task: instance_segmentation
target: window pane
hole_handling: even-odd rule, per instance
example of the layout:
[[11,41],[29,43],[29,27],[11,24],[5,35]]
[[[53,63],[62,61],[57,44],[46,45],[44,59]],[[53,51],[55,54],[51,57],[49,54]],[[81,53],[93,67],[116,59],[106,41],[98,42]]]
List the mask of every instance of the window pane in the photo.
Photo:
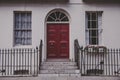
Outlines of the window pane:
[[60,12],[58,12],[57,10],[56,15],[58,19],[59,17]]
[[47,21],[54,21],[54,18],[50,17],[48,17]]
[[97,45],[98,43],[98,38],[92,38],[92,45]]
[[[27,40],[29,39],[28,38],[31,40],[31,13],[29,12],[18,12],[16,13],[15,11],[15,21],[14,19],[15,23],[14,21],[15,25],[14,33],[16,34],[14,34],[15,36],[14,40],[15,38],[15,44],[26,45],[32,44],[30,43],[32,42]],[[29,43],[27,42],[31,42]]]
[[91,21],[92,28],[98,28],[97,21]]
[[95,36],[94,37],[98,36],[98,30],[92,30],[91,32],[91,36]]
[[91,21],[88,21],[88,28],[91,28]]
[[97,16],[96,14],[98,13],[92,13],[91,18],[92,16],[92,20],[96,20]]
[[68,17],[66,17],[61,20],[62,21],[68,21]]
[[87,13],[87,17],[89,21],[90,19],[90,13]]

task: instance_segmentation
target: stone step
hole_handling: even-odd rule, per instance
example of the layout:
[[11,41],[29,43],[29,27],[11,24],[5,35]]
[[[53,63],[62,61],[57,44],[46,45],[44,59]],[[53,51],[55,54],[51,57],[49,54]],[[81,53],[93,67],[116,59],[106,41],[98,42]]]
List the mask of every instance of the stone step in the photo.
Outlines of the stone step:
[[69,59],[48,59],[45,61],[50,62],[69,62],[71,60]]
[[66,65],[76,65],[76,63],[74,62],[42,62],[41,65],[45,65],[49,66],[56,65],[63,65],[61,66]]
[[38,74],[39,77],[80,77],[82,75],[80,74]]
[[50,70],[40,70],[40,74],[79,74],[80,72],[80,70],[75,69],[77,70],[68,70],[70,69],[65,70],[61,69],[63,70],[59,69],[54,69],[56,70],[52,69]]
[[42,64],[41,69],[45,69],[43,70],[48,69],[65,69],[63,70],[68,69],[78,69],[78,67],[73,65],[73,66],[60,65],[51,65],[49,66],[43,65]]

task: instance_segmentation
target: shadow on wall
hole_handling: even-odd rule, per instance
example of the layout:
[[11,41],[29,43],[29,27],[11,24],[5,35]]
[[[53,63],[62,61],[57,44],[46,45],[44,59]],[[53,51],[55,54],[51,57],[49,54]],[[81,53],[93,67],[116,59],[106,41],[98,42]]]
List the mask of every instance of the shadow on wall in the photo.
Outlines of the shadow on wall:
[[66,3],[70,1],[68,0],[0,0],[0,3],[15,3],[13,4],[18,3],[37,3],[35,4],[40,3]]
[[115,3],[120,3],[120,0],[83,0],[83,2],[88,3],[109,3],[107,4],[112,3],[112,4]]

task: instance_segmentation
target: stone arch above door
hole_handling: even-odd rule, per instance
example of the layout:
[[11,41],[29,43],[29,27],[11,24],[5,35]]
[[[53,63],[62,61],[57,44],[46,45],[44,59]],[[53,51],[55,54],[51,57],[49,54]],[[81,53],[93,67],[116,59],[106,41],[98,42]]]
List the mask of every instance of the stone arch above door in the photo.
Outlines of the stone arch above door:
[[55,9],[51,11],[50,11],[47,16],[46,19],[46,23],[52,22],[51,23],[53,22],[54,23],[66,23],[64,22],[68,23],[67,22],[69,23],[69,17],[70,19],[69,15],[65,10],[61,9]]

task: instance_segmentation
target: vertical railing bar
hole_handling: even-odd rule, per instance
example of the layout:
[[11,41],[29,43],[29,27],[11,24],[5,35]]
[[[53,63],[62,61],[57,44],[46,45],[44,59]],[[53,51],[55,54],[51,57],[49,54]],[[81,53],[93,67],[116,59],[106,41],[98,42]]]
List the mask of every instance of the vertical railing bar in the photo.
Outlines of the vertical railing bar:
[[111,51],[112,50],[108,49],[109,54],[108,55],[108,66],[109,70],[108,68],[109,74],[110,76],[110,57]]
[[83,71],[82,69],[83,74],[85,74],[84,69],[85,71],[85,62],[84,62],[85,50],[83,50],[82,55],[82,65],[83,69],[82,67]]
[[79,51],[79,71],[80,69],[80,58],[81,60],[80,55],[80,48]]
[[[88,56],[90,57],[89,61],[89,65],[86,65],[90,67],[88,68],[91,69],[91,51],[92,53],[91,49],[92,48],[90,48],[87,53],[87,57]],[[90,54],[88,54],[88,53],[89,53]]]
[[[90,50],[90,63],[89,63],[91,68],[89,69],[93,69],[92,62],[92,53],[93,55],[92,51],[93,52],[91,48]],[[87,66],[88,66],[88,65],[87,64]]]
[[[3,70],[4,64],[4,49],[2,49],[2,70]],[[3,73],[2,71],[2,76],[3,74]]]
[[13,71],[15,71],[15,49],[13,49],[13,58],[14,56],[13,61]]
[[[94,53],[92,50],[91,55],[92,60],[91,58],[92,61],[92,65],[91,63],[92,66],[92,69],[94,69],[94,55],[96,51]],[[96,76],[96,73],[95,74]]]
[[[112,72],[115,72],[116,68],[116,64],[115,57],[116,51],[115,48],[113,53],[114,55],[114,64],[113,62],[114,66],[114,71]],[[115,73],[112,74],[115,75]]]
[[81,63],[81,73],[86,74],[84,73],[83,72],[83,68],[84,70],[83,66],[84,67],[83,61],[84,62],[83,60],[84,56],[83,58],[83,53],[86,51],[82,50],[81,51],[81,60],[82,58]]
[[83,66],[84,70],[83,68],[84,72],[83,72],[85,75],[85,65],[86,67],[85,61],[85,57],[87,54],[86,55],[84,50],[83,53],[83,58],[84,56],[83,60],[84,58],[83,62]]
[[98,52],[98,69],[100,69],[100,65],[99,67],[100,63],[100,54]]
[[[104,50],[100,50],[100,51],[103,56],[103,60],[102,58],[103,65],[101,62],[101,68],[104,68],[102,70],[104,71],[105,65],[103,64],[105,64],[104,60],[105,54],[105,50],[103,49]],[[104,74],[104,72],[102,73]]]
[[35,73],[35,48],[34,50],[34,75]]
[[5,50],[5,76],[6,74],[6,48]]
[[[118,56],[119,50],[118,48],[116,51],[116,72],[118,69],[118,65],[119,67],[118,62],[118,58],[119,54]],[[117,76],[119,75],[117,74],[116,74]]]
[[22,54],[20,53],[22,53],[20,48],[19,51],[19,70],[21,70],[21,58]]
[[88,53],[89,55],[88,50],[85,51],[87,51],[86,56],[87,54],[87,71],[89,66],[88,65],[89,63],[88,62],[89,58],[88,60]]
[[83,69],[84,69],[83,66],[84,68],[83,61],[83,56],[84,50],[82,48],[81,53],[81,74],[84,74]]
[[84,60],[85,50],[83,48],[82,53],[82,68],[81,69],[83,74],[85,74],[84,71]]
[[[119,65],[120,61],[119,63],[120,57],[120,50],[119,48],[118,55],[119,55],[118,58],[118,69],[116,70],[119,70],[118,72],[120,73],[120,64]],[[119,74],[118,73],[118,75],[119,75]]]
[[[95,58],[95,62],[94,67],[95,65],[95,70],[96,70],[96,69],[98,65],[97,63],[96,65],[96,55],[100,53],[98,52],[97,48],[95,48],[95,53],[94,54]],[[95,72],[95,76],[96,75],[96,71]]]
[[30,54],[31,52],[30,58],[31,56],[30,61],[30,74],[32,74],[32,49],[30,49]]
[[78,64],[78,68],[80,69],[80,51],[78,47],[78,62],[77,60]]
[[77,49],[77,64],[79,69],[79,62],[78,64],[79,60],[79,49]]
[[116,55],[117,59],[117,65],[116,63],[117,69],[117,73],[119,69],[119,67],[118,69],[119,65],[118,58],[119,60],[118,56],[119,58],[119,52],[120,50],[118,48],[117,50],[117,54],[116,52],[117,56]]
[[[22,55],[21,60],[21,65],[20,65],[22,70],[24,69],[24,49],[21,49],[21,57]],[[22,76],[24,74],[23,71],[22,72]]]
[[80,50],[80,62],[81,60],[80,65],[80,72],[82,75],[82,50]]
[[[27,49],[24,49],[25,61],[25,71],[27,66],[26,63],[26,57],[27,59],[26,54],[30,54],[26,51],[29,49],[25,50]],[[24,64],[23,63],[23,65],[24,65]]]
[[104,73],[105,69],[105,59],[106,51],[107,50],[103,49],[103,74],[106,74]]
[[38,47],[36,47],[36,51],[37,59],[37,66],[36,64],[37,68],[37,75],[38,73]]
[[41,39],[39,47],[39,71],[40,69],[40,68],[42,60],[42,47],[43,43]]
[[[29,63],[29,53],[30,55],[29,49],[27,50],[28,54],[28,70],[30,71],[29,66],[30,68]],[[30,74],[30,72],[28,73]]]
[[112,54],[114,54],[114,49],[111,49],[111,73],[113,76],[113,59],[112,56],[113,58]]
[[96,68],[96,64],[97,66],[96,61],[97,61],[96,58],[97,53],[95,53],[95,70]]
[[[93,69],[96,69],[96,64],[97,66],[96,61],[96,54],[99,54],[99,50],[98,52],[97,48],[98,50],[97,46],[93,55],[93,67],[94,65]],[[95,70],[95,74],[96,76],[96,72]]]
[[11,58],[10,63],[11,61],[10,65],[11,69],[10,68],[10,73],[12,76],[12,50],[11,48],[10,55],[11,53]]
[[107,62],[108,50],[106,48],[106,56],[105,61],[106,73],[105,75],[107,75]]
[[8,70],[7,75],[9,75],[9,48],[7,54],[8,52],[8,66],[7,64]]
[[19,58],[18,57],[19,49],[16,49],[16,67],[15,65],[17,71],[19,66],[17,65],[19,65],[18,60]]
[[106,52],[106,59],[105,57],[106,64],[105,62],[106,68],[106,74],[107,76],[108,70],[107,65],[108,67],[108,54],[109,54],[108,50],[106,50],[107,54]]

